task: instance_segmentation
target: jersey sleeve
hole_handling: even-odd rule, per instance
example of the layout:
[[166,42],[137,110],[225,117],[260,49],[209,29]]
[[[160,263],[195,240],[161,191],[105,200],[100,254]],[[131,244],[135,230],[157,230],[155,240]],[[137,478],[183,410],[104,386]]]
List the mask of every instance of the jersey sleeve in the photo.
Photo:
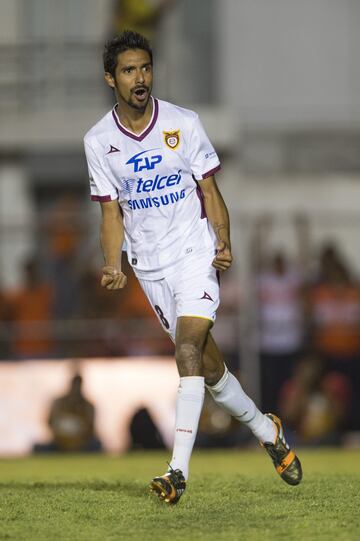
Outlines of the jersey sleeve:
[[197,115],[193,124],[190,136],[190,164],[192,172],[196,180],[202,180],[216,173],[220,168],[220,162],[216,152],[213,147],[206,133],[198,116]]
[[117,199],[117,191],[95,152],[91,146],[85,141],[84,145],[86,158],[88,167],[90,187],[91,199],[94,201],[105,202]]

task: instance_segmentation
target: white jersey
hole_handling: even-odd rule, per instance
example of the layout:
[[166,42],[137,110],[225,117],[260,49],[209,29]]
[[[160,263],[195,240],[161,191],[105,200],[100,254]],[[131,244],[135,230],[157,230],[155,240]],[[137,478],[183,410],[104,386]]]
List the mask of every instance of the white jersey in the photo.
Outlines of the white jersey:
[[213,251],[215,247],[215,236],[206,218],[199,181],[212,175],[220,168],[220,162],[202,126],[196,113],[152,97],[153,103],[152,118],[144,131],[137,135],[125,128],[120,122],[116,112],[116,107],[102,118],[84,137],[86,157],[88,165],[92,200],[101,201],[118,200],[123,214],[126,246],[129,261],[138,277],[151,280],[157,280],[173,272],[180,260],[200,253]]

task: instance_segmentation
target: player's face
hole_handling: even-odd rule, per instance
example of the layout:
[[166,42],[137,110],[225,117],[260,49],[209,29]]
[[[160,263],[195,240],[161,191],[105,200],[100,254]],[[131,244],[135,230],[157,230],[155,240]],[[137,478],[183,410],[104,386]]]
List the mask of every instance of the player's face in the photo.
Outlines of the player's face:
[[115,72],[115,78],[108,73],[104,74],[108,85],[115,89],[119,103],[123,102],[135,109],[141,111],[145,109],[149,100],[152,88],[152,78],[153,80],[151,60],[148,52],[140,49],[131,49],[119,54],[117,66]]

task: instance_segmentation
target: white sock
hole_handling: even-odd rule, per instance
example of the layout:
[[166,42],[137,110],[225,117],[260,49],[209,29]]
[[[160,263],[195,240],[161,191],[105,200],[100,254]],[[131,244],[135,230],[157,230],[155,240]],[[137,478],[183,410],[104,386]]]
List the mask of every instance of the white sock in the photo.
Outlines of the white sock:
[[260,412],[252,400],[246,394],[242,388],[238,380],[228,370],[225,366],[225,373],[216,385],[207,387],[215,402],[231,415],[241,422],[247,425],[258,439],[262,442],[275,442],[276,434],[276,429],[274,424],[270,419]]
[[172,458],[170,464],[173,469],[180,469],[187,481],[189,473],[189,463],[194,443],[197,435],[198,425],[204,399],[205,388],[204,377],[192,376],[180,378],[180,384],[177,397],[176,406],[175,438]]

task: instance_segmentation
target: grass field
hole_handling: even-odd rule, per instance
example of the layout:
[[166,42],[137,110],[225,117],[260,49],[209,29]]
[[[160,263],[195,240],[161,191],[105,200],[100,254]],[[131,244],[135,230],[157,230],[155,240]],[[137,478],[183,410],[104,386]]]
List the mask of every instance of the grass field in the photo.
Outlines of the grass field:
[[191,481],[184,496],[177,506],[168,507],[149,494],[146,487],[151,476],[165,472],[167,455],[160,453],[136,453],[121,457],[93,456],[52,456],[0,461],[0,540],[52,541],[59,540],[83,541],[141,540],[163,539],[170,540],[243,540],[360,540],[360,452],[328,450],[300,452],[304,471],[303,483],[297,487],[289,487],[277,476],[267,456],[261,450],[250,452],[236,451],[196,452],[193,457]]

